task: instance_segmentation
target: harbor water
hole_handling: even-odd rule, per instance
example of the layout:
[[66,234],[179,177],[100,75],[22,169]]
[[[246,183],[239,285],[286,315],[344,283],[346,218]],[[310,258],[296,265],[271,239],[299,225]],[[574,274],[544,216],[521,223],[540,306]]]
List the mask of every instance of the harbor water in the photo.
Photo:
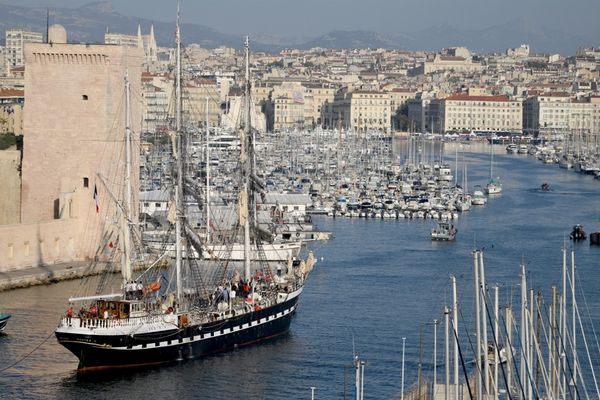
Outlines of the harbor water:
[[[568,236],[573,225],[580,223],[588,233],[600,230],[600,181],[553,165],[545,165],[531,156],[505,154],[503,146],[495,146],[494,174],[502,179],[503,193],[490,198],[484,207],[473,206],[454,223],[458,231],[456,242],[431,242],[430,236],[433,220],[396,220],[333,218],[321,216],[314,219],[320,229],[333,232],[333,240],[311,245],[319,261],[306,286],[289,334],[269,342],[198,360],[138,371],[122,370],[103,374],[80,376],[76,373],[77,359],[55,341],[53,331],[66,307],[65,299],[78,290],[79,280],[0,293],[0,309],[13,315],[0,342],[0,370],[17,363],[0,374],[0,391],[5,399],[76,399],[137,398],[192,399],[310,399],[312,386],[317,399],[353,398],[353,353],[366,360],[364,392],[367,399],[399,398],[401,389],[402,337],[406,338],[405,390],[416,382],[419,359],[419,331],[423,332],[422,364],[425,377],[432,373],[433,319],[443,322],[443,307],[451,303],[450,275],[457,277],[462,325],[470,328],[472,309],[472,249],[484,249],[487,280],[490,286],[499,285],[502,305],[518,299],[520,263],[525,262],[532,289],[540,289],[549,302],[551,285],[560,288],[563,243],[572,246]],[[575,244],[581,315],[587,321],[590,315],[597,331],[600,327],[600,246],[590,246],[588,240]],[[447,145],[445,159],[454,169],[454,157],[458,155],[458,170],[468,163],[468,186],[485,185],[489,179],[490,145],[480,144]],[[443,382],[443,325],[438,325],[438,382]],[[551,191],[538,190],[543,182],[549,183]],[[461,327],[461,335],[469,336]]]

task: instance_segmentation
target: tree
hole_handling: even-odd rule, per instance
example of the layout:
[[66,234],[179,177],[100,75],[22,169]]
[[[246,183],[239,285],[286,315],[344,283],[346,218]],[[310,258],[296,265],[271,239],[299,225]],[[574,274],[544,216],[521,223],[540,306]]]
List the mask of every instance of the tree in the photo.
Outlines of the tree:
[[11,132],[8,133],[0,134],[0,150],[4,150],[16,145],[17,143],[17,137]]

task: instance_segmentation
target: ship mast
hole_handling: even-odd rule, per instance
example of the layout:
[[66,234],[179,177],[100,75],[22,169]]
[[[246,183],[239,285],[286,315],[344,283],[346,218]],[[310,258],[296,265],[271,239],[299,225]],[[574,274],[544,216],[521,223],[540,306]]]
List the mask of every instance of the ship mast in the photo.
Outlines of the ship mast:
[[129,81],[128,70],[126,70],[124,80],[126,100],[125,109],[125,192],[122,205],[118,205],[120,213],[120,224],[122,239],[119,245],[121,252],[121,273],[124,282],[123,287],[125,287],[125,283],[130,281],[132,273],[131,262],[131,226],[132,204],[131,195],[132,191],[131,186],[131,145],[130,112],[130,85]]
[[182,291],[182,276],[181,272],[182,268],[182,259],[181,236],[182,225],[181,222],[183,182],[182,145],[181,106],[181,50],[180,27],[179,21],[180,17],[179,6],[179,1],[177,7],[176,34],[176,85],[175,89],[176,95],[175,113],[176,125],[176,143],[175,154],[177,165],[177,183],[175,187],[176,221],[175,227],[176,235],[175,245],[176,251],[176,276],[177,302],[181,305]]
[[248,156],[248,152],[252,152],[252,145],[250,142],[251,133],[250,122],[250,87],[249,64],[249,37],[246,35],[245,44],[245,83],[244,126],[241,143],[241,165],[243,176],[243,186],[241,195],[242,199],[240,206],[243,208],[240,212],[243,216],[244,228],[244,276],[246,281],[249,281],[251,276],[250,267],[250,224],[249,213],[250,189],[249,191],[252,158]]

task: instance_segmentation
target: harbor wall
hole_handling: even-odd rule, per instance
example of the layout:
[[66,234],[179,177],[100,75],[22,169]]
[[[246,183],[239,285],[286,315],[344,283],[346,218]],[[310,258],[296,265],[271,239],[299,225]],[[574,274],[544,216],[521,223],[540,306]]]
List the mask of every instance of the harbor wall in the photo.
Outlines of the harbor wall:
[[99,238],[97,233],[101,230],[107,230],[106,225],[113,225],[114,218],[105,212],[101,213],[89,209],[88,204],[93,195],[92,191],[88,188],[79,188],[73,192],[69,190],[71,183],[67,178],[61,181],[61,192],[56,206],[58,215],[57,219],[33,223],[0,225],[0,273],[12,270],[17,270],[31,267],[51,265],[89,260],[106,261],[118,245],[117,233],[113,231]]
[[36,266],[55,264],[84,259],[80,249],[80,221],[76,219],[63,219],[37,223],[8,225],[0,226],[0,273],[12,270]]

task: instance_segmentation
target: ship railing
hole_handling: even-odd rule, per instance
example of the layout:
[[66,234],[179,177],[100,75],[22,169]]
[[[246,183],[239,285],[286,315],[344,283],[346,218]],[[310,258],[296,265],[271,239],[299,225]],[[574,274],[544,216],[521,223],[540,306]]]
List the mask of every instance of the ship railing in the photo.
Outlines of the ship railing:
[[62,317],[60,326],[65,327],[67,326],[93,329],[102,328],[128,327],[132,326],[145,325],[155,323],[168,323],[177,325],[177,320],[175,315],[171,314],[161,314],[159,315],[153,315],[129,318],[120,318],[116,319],[110,318],[106,319],[102,318],[96,318]]

